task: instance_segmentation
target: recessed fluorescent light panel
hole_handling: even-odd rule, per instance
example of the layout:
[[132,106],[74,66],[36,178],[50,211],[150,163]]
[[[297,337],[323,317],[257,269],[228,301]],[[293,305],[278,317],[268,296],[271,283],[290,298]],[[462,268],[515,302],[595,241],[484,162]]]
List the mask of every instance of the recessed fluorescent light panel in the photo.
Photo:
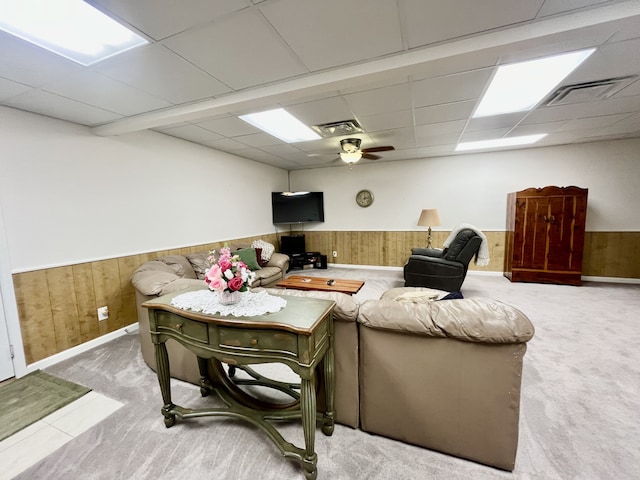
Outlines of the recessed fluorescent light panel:
[[0,0],[0,29],[17,37],[83,65],[87,66],[149,42],[93,7],[81,0]]
[[587,49],[579,51],[523,62],[500,66],[474,114],[473,117],[482,117],[530,110],[534,107],[566,77],[595,51],[595,49]]
[[470,142],[459,143],[456,147],[455,151],[460,151],[477,150],[513,146],[532,144],[545,137],[548,134],[537,134],[535,135],[531,135],[487,140]]
[[252,114],[242,115],[239,117],[246,122],[288,143],[293,143],[319,139],[321,138],[318,134],[311,129],[285,110],[281,108]]

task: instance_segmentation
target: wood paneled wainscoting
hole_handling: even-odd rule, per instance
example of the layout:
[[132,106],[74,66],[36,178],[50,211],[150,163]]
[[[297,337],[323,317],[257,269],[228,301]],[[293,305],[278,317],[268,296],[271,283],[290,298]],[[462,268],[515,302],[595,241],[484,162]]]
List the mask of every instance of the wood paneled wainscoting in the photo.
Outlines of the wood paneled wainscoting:
[[[221,247],[225,242],[207,244],[161,251],[13,274],[13,278],[27,363],[38,361],[136,322],[135,295],[129,279],[133,271],[144,262],[166,255],[191,253]],[[410,254],[412,248],[426,245],[426,231],[305,231],[306,251],[317,251],[326,254],[330,263],[370,266],[402,267]],[[640,232],[586,232],[585,240],[583,274],[587,276],[640,279]],[[488,238],[491,261],[487,267],[478,267],[471,261],[469,269],[492,272],[503,272],[505,231],[483,231]],[[276,233],[254,237],[229,240],[231,244],[246,244],[259,238],[278,246]],[[433,246],[441,247],[450,232],[436,230],[432,235]],[[106,305],[109,309],[109,320],[97,321],[97,308]],[[336,259],[331,256],[334,250],[338,252]]]
[[[222,247],[225,241],[148,253],[12,274],[27,365],[137,322],[135,292],[130,281],[133,271],[144,262],[168,255],[193,253]],[[229,244],[249,244],[257,238],[276,244],[276,234],[269,234],[260,236],[228,240]],[[108,306],[110,318],[98,322],[97,307]]]

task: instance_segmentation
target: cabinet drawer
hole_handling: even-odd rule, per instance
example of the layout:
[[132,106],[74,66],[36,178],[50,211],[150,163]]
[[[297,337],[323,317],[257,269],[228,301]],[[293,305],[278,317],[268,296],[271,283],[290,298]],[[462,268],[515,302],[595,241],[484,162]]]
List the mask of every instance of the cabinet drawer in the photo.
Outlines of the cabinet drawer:
[[209,340],[207,324],[187,319],[163,312],[156,312],[157,329],[159,333],[175,333],[187,339],[194,340],[203,343],[208,343]]
[[265,330],[239,329],[222,327],[219,330],[219,345],[223,347],[238,348],[244,351],[248,350],[276,352],[285,352],[297,355],[297,335],[286,332],[276,332]]

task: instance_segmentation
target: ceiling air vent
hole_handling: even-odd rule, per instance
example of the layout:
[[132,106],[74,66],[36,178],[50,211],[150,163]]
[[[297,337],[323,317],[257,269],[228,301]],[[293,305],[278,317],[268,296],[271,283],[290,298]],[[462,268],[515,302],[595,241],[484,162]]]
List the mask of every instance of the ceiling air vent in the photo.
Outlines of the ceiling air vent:
[[351,135],[357,133],[364,133],[364,131],[356,120],[346,120],[342,121],[334,122],[318,125],[311,126],[311,128],[323,137],[326,138],[338,136]]
[[551,106],[576,103],[585,102],[608,98],[635,81],[639,77],[636,75],[586,82],[569,85],[561,86],[549,96],[547,101],[543,102],[543,106]]

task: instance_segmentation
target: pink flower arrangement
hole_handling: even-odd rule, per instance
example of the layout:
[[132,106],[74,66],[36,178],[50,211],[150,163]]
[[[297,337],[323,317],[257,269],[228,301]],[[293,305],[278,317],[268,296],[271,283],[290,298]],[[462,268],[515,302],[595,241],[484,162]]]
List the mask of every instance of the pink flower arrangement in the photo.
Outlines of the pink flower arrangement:
[[212,266],[206,271],[204,280],[210,290],[216,291],[241,292],[247,291],[248,287],[254,279],[255,275],[240,258],[238,255],[232,255],[229,248],[226,246],[218,251],[212,250],[208,259]]

